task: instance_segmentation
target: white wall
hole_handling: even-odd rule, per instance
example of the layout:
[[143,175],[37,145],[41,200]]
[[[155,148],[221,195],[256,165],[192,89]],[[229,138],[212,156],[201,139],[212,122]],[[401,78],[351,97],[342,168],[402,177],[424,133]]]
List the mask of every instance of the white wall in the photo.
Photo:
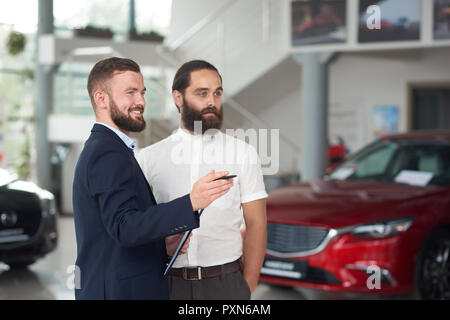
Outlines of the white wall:
[[229,0],[217,0],[213,1],[209,0],[172,0],[171,21],[169,32],[167,39],[169,43],[183,35],[187,30],[204,17],[209,13],[219,8],[224,3]]

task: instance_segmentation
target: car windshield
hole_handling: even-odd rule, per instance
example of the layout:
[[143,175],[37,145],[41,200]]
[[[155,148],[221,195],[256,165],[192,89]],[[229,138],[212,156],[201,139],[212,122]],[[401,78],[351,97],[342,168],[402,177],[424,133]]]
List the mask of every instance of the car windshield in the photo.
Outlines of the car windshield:
[[328,177],[332,179],[343,180],[365,180],[404,183],[418,186],[433,185],[450,185],[450,143],[444,142],[402,141],[396,141],[382,140],[365,148],[337,167]]

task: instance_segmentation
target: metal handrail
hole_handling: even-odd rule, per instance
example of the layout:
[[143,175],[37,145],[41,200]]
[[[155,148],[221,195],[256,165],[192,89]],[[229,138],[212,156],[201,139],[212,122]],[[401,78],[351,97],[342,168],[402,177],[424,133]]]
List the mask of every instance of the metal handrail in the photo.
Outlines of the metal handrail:
[[[270,128],[270,125],[266,122],[255,115],[246,109],[232,98],[228,98],[224,97],[225,98],[224,102],[226,103],[235,110],[242,114],[245,117],[260,127],[265,128]],[[293,141],[287,136],[280,132],[280,136],[285,142],[288,145],[295,151],[300,152],[300,147]]]

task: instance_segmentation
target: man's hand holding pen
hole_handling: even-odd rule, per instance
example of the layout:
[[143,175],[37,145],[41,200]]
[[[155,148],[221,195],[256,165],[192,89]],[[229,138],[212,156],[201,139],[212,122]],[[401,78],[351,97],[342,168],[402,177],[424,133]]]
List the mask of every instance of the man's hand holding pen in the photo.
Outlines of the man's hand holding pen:
[[193,185],[192,192],[190,193],[190,197],[193,209],[195,211],[206,208],[210,204],[215,200],[224,195],[228,192],[233,185],[233,179],[221,179],[229,173],[225,171],[217,172],[213,170],[212,171],[200,179]]

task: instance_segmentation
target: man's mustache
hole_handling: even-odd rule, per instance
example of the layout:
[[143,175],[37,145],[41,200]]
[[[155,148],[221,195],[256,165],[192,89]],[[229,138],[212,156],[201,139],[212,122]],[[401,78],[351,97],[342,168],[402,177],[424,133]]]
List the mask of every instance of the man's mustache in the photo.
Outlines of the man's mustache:
[[204,114],[210,113],[214,113],[216,116],[220,116],[220,112],[216,109],[218,108],[212,107],[208,107],[204,109],[201,112],[202,116]]

